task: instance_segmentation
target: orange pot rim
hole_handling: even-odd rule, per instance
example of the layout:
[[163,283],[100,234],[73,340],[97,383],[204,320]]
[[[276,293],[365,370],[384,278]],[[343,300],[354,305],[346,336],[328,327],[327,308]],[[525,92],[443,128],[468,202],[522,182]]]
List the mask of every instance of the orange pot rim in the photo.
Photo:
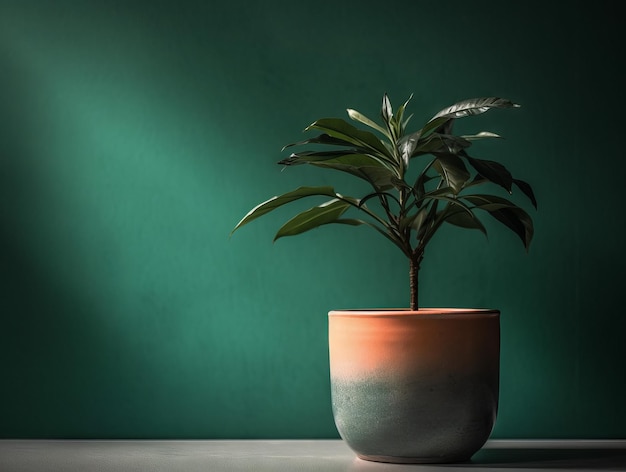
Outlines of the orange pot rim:
[[400,317],[404,317],[437,318],[472,317],[496,317],[500,315],[500,311],[496,309],[480,308],[421,308],[417,310],[412,310],[404,308],[375,308],[373,309],[337,309],[329,311],[329,317]]

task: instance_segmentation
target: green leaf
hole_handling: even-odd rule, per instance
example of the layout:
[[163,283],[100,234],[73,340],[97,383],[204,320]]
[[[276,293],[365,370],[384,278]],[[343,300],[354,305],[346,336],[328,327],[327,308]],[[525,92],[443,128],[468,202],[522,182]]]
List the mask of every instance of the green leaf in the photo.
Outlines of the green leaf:
[[404,137],[399,141],[398,146],[401,156],[406,165],[409,160],[414,154],[416,148],[421,136],[421,130]]
[[392,106],[389,99],[387,94],[385,93],[383,97],[381,110],[381,114],[386,123],[390,124],[393,116],[393,113]]
[[315,207],[313,207],[295,216],[282,226],[275,235],[274,240],[275,241],[282,237],[297,235],[326,224],[336,222],[340,217],[352,205],[338,199],[333,199]]
[[451,120],[451,118],[443,116],[445,117],[434,118],[429,121],[419,132],[423,138],[425,138],[435,131],[439,129]]
[[369,200],[373,198],[379,197],[384,199],[386,200],[389,198],[395,201],[400,205],[401,205],[397,197],[392,194],[387,192],[377,191],[372,193],[371,193],[363,197],[359,200],[359,207],[361,207]]
[[409,116],[405,121],[404,119],[404,115],[406,108],[411,100],[413,96],[413,94],[411,94],[409,98],[406,100],[404,104],[399,107],[396,113],[396,122],[401,125],[400,126],[400,131],[399,135],[402,135],[406,126],[407,122],[410,120],[411,116]]
[[459,198],[464,199],[472,204],[477,208],[487,211],[493,211],[498,210],[504,208],[509,208],[516,207],[516,205],[510,201],[504,198],[498,196],[485,194],[476,194],[472,195],[464,195]]
[[507,192],[511,193],[512,189],[513,179],[511,173],[501,164],[494,161],[473,158],[464,153],[463,155],[469,163],[478,173],[492,182],[504,188]]
[[529,198],[535,209],[537,209],[537,202],[533,191],[531,187],[527,182],[517,179],[513,179],[513,183]]
[[437,158],[433,166],[441,175],[446,182],[448,186],[453,188],[456,193],[460,192],[464,185],[470,177],[470,175],[463,162],[458,156],[451,154],[436,154]]
[[403,135],[409,122],[413,116],[413,114],[410,114],[402,123],[402,132],[401,134]]
[[347,154],[336,158],[322,161],[310,162],[310,164],[316,167],[334,169],[348,173],[367,181],[376,189],[380,190],[391,188],[396,177],[395,173],[382,163],[370,156],[359,154]]
[[464,228],[469,229],[475,229],[480,230],[483,234],[487,235],[486,229],[480,220],[473,214],[469,214],[464,211],[457,210],[450,213],[449,215],[444,217],[446,222],[453,225]]
[[283,147],[281,152],[290,147],[311,144],[318,144],[338,146],[351,146],[355,145],[351,142],[336,138],[325,133],[318,136],[301,141],[293,143],[288,144]]
[[437,113],[431,120],[432,121],[441,118],[460,118],[484,113],[493,108],[508,108],[519,107],[520,105],[516,104],[509,100],[496,97],[487,97],[485,98],[477,98],[464,100],[446,108]]
[[417,143],[412,152],[411,157],[414,157],[425,154],[443,153],[456,154],[471,146],[471,141],[467,140],[462,137],[458,136],[443,134],[436,132],[424,139],[420,139]]
[[426,221],[430,212],[430,209],[427,204],[419,209],[415,214],[410,217],[406,218],[400,225],[401,229],[403,229],[410,226],[412,228],[416,231],[419,232],[421,228]]
[[493,108],[516,108],[520,106],[509,100],[496,97],[488,97],[486,98],[480,98],[464,100],[446,108],[437,113],[420,131],[423,139],[433,132],[438,131],[446,133],[450,133],[453,119],[484,113]]
[[531,217],[522,209],[518,207],[511,208],[504,208],[490,212],[490,215],[515,232],[521,240],[528,252],[530,244],[534,234],[534,227]]
[[461,136],[463,139],[471,141],[476,140],[488,138],[503,138],[499,135],[491,132],[483,131],[473,135],[463,135]]
[[525,211],[508,200],[497,196],[489,195],[469,195],[461,197],[472,203],[478,208],[482,210],[488,211],[490,215],[516,233],[523,243],[527,251],[528,250],[534,233],[534,228],[532,218]]
[[415,225],[415,221],[413,226],[416,230],[416,236],[418,240],[422,241],[429,231],[431,232],[431,236],[436,232],[436,228],[434,228],[434,223],[437,218],[438,200],[433,199],[430,204],[425,205],[420,211],[421,212],[423,210],[428,212],[425,217],[421,217],[423,221],[422,221],[418,229]]
[[453,207],[457,207],[471,215],[473,215],[472,209],[465,204],[460,198],[451,197],[448,189],[440,189],[435,191],[426,193],[424,198],[432,199],[441,200],[447,201]]
[[[430,168],[435,162],[433,159],[422,171],[418,176],[412,188],[413,193],[417,201],[420,202],[422,200],[425,193],[425,184],[436,177],[432,176],[428,176],[427,173]],[[420,204],[418,203],[418,207]]]
[[279,196],[275,196],[264,202],[256,206],[244,216],[231,232],[231,235],[239,228],[260,217],[286,204],[305,197],[314,196],[327,196],[336,197],[337,195],[333,188],[329,186],[322,186],[318,187],[300,187],[294,190]]
[[350,143],[360,148],[372,151],[385,160],[393,164],[394,158],[382,141],[370,132],[358,129],[340,118],[324,118],[316,121],[307,127],[306,131],[314,128],[325,132],[331,136]]
[[298,153],[294,153],[278,162],[278,164],[289,166],[294,165],[308,164],[316,162],[330,160],[356,154],[358,155],[356,151],[342,150],[338,150],[336,151],[305,151]]
[[375,122],[359,112],[353,109],[347,109],[348,114],[350,118],[354,120],[362,123],[378,131],[390,139],[391,139],[390,135],[389,135],[388,131],[383,128]]

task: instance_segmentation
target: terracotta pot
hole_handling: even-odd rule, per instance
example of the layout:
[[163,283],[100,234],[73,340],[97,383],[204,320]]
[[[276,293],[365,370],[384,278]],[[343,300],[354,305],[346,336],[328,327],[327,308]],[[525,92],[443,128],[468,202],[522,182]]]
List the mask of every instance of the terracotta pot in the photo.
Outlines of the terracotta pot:
[[472,309],[423,309],[418,311],[398,310],[358,310],[330,311],[329,316],[329,345],[332,403],[336,426],[341,436],[360,458],[373,461],[407,463],[465,462],[484,445],[492,430],[497,413],[499,389],[499,358],[500,340],[499,311]]

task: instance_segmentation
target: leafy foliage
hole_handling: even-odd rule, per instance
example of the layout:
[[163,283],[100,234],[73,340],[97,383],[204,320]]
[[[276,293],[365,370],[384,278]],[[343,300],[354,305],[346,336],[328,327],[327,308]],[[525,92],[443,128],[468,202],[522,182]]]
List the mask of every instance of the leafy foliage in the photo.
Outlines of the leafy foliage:
[[[353,109],[346,110],[350,119],[368,127],[361,129],[340,118],[323,118],[312,123],[305,130],[320,133],[310,139],[286,145],[283,149],[313,145],[316,149],[293,152],[278,163],[285,166],[308,165],[347,173],[368,182],[371,192],[359,198],[343,196],[330,187],[301,187],[282,195],[273,197],[252,209],[234,228],[233,232],[262,215],[293,201],[313,196],[330,198],[324,202],[294,216],[279,229],[274,239],[299,234],[330,223],[370,226],[396,245],[411,261],[411,308],[417,310],[417,274],[426,246],[443,223],[487,233],[479,214],[489,215],[515,233],[528,251],[533,235],[533,221],[526,211],[506,198],[485,193],[476,193],[476,187],[491,183],[510,194],[516,189],[520,190],[536,209],[537,204],[532,188],[527,182],[515,178],[501,163],[469,156],[468,150],[476,140],[500,138],[497,134],[485,131],[470,135],[454,135],[452,129],[455,120],[484,113],[493,109],[504,109],[520,107],[509,100],[493,97],[464,100],[438,112],[417,131],[407,133],[406,128],[411,116],[406,117],[405,112],[411,97],[395,112],[386,93],[382,101],[380,124]],[[351,209],[360,212],[365,219],[344,218],[344,214]],[[410,176],[409,169],[415,160],[421,160],[424,165]]]

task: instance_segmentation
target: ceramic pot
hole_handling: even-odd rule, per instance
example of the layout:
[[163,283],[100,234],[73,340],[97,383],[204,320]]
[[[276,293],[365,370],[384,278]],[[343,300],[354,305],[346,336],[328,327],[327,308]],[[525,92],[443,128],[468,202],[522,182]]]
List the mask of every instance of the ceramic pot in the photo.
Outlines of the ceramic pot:
[[333,415],[338,431],[350,448],[362,459],[384,462],[407,463],[465,462],[484,445],[494,426],[498,404],[499,386],[500,314],[498,310],[458,309],[423,309],[418,311],[398,310],[355,310],[333,311],[329,312],[329,348]]

